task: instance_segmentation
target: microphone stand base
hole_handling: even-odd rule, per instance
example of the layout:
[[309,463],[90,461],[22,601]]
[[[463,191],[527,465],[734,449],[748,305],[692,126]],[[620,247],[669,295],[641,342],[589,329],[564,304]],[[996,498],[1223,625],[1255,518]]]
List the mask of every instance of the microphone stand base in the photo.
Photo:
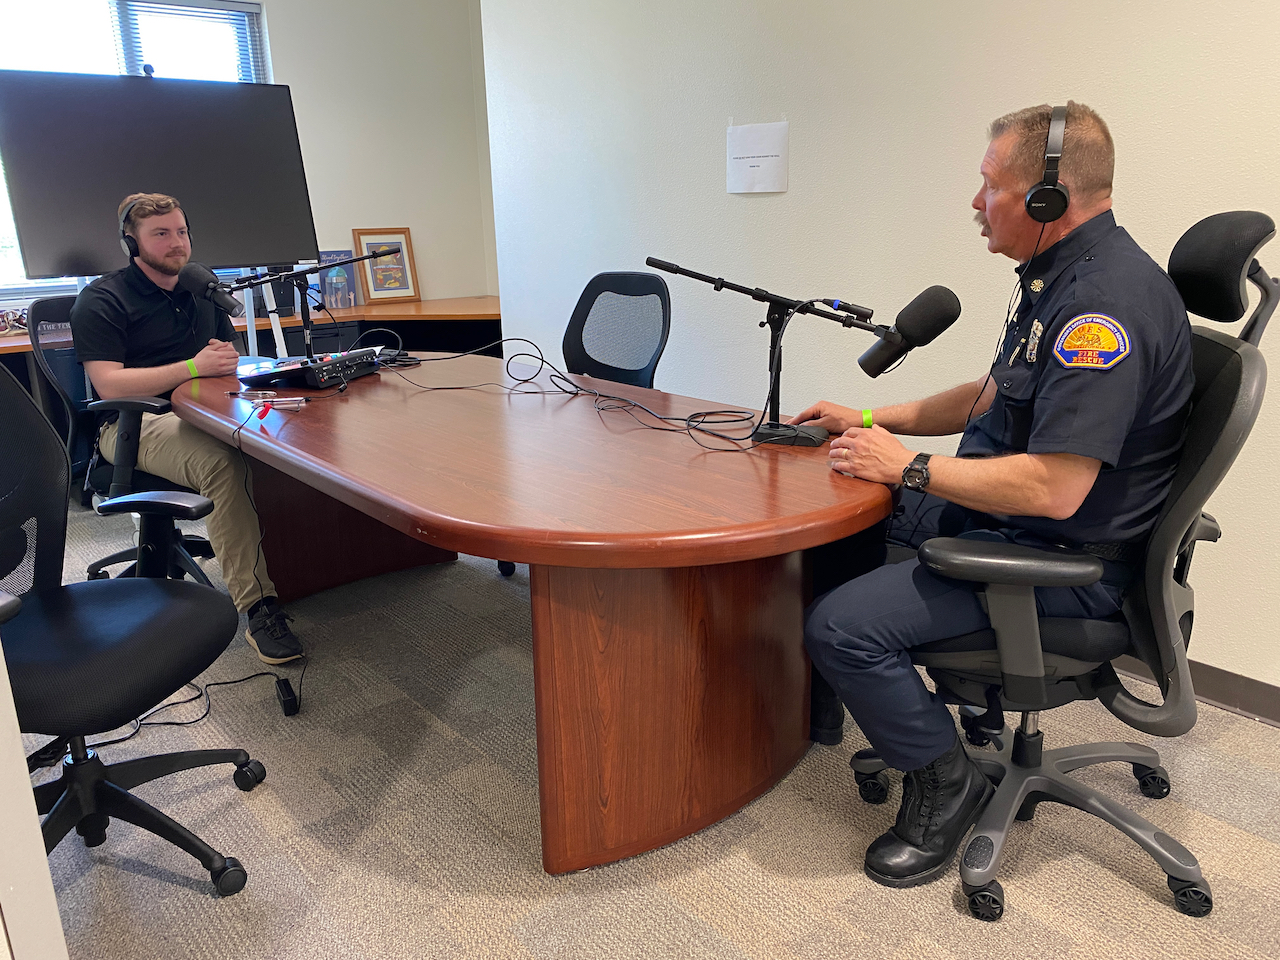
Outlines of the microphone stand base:
[[760,424],[750,438],[759,443],[776,443],[782,445],[817,447],[826,442],[830,436],[829,432],[819,427],[799,425],[790,425],[773,422]]

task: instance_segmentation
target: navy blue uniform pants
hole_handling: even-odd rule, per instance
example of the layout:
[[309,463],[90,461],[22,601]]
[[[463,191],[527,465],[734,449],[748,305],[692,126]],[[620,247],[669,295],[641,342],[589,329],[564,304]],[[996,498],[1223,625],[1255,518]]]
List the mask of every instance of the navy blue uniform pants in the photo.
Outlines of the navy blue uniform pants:
[[[906,771],[921,768],[941,756],[955,742],[956,732],[951,713],[942,698],[928,689],[910,660],[912,648],[991,627],[977,594],[978,585],[935,575],[914,558],[887,564],[853,579],[817,598],[806,612],[805,642],[814,666],[841,699],[872,745],[888,765]],[[955,536],[1044,545],[1044,541],[1016,529],[982,527],[992,519],[926,494],[906,490],[888,529],[888,541],[914,548],[934,536]],[[1123,585],[1105,580],[1080,588],[1037,588],[1035,597],[1041,617],[1103,618],[1120,610]]]

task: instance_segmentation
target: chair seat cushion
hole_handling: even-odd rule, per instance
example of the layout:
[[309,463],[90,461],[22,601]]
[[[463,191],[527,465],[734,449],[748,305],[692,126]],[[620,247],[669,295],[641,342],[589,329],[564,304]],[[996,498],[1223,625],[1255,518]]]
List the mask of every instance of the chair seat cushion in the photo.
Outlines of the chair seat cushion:
[[24,732],[63,737],[84,736],[109,731],[130,722],[205,670],[227,648],[238,627],[238,614],[229,597],[211,588],[186,581],[128,578],[74,583],[51,591],[25,594],[20,615],[0,627],[20,728]]
[[[1112,618],[1093,620],[1066,618],[1039,618],[1042,651],[1047,654],[1053,654],[1098,664],[1110,661],[1128,651],[1130,637],[1127,623],[1122,615],[1118,614]],[[921,653],[951,653],[995,650],[997,645],[994,630],[986,629],[921,646],[915,649]]]
[[[156,491],[179,492],[190,492],[190,488],[135,468],[132,474],[130,487],[132,492],[151,492]],[[104,497],[109,493],[115,467],[104,459],[100,459],[95,467],[89,472],[88,481],[90,489]]]

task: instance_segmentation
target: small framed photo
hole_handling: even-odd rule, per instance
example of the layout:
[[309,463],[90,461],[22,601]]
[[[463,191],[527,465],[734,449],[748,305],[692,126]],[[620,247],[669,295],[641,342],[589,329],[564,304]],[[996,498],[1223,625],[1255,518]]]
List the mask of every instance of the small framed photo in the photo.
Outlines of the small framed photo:
[[409,228],[380,228],[376,229],[353,229],[354,256],[361,256],[385,250],[398,251],[353,265],[357,268],[366,304],[420,300],[420,291],[417,282]]

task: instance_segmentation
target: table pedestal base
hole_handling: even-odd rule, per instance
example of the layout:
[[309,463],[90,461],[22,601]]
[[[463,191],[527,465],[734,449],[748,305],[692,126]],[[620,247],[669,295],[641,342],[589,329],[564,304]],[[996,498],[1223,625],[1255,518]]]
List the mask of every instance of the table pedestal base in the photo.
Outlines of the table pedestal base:
[[530,569],[543,866],[554,874],[611,862],[667,844],[716,822],[771,788],[809,748],[808,663],[802,640],[802,558],[799,552],[757,560],[700,567],[660,569],[590,569],[533,565]]

